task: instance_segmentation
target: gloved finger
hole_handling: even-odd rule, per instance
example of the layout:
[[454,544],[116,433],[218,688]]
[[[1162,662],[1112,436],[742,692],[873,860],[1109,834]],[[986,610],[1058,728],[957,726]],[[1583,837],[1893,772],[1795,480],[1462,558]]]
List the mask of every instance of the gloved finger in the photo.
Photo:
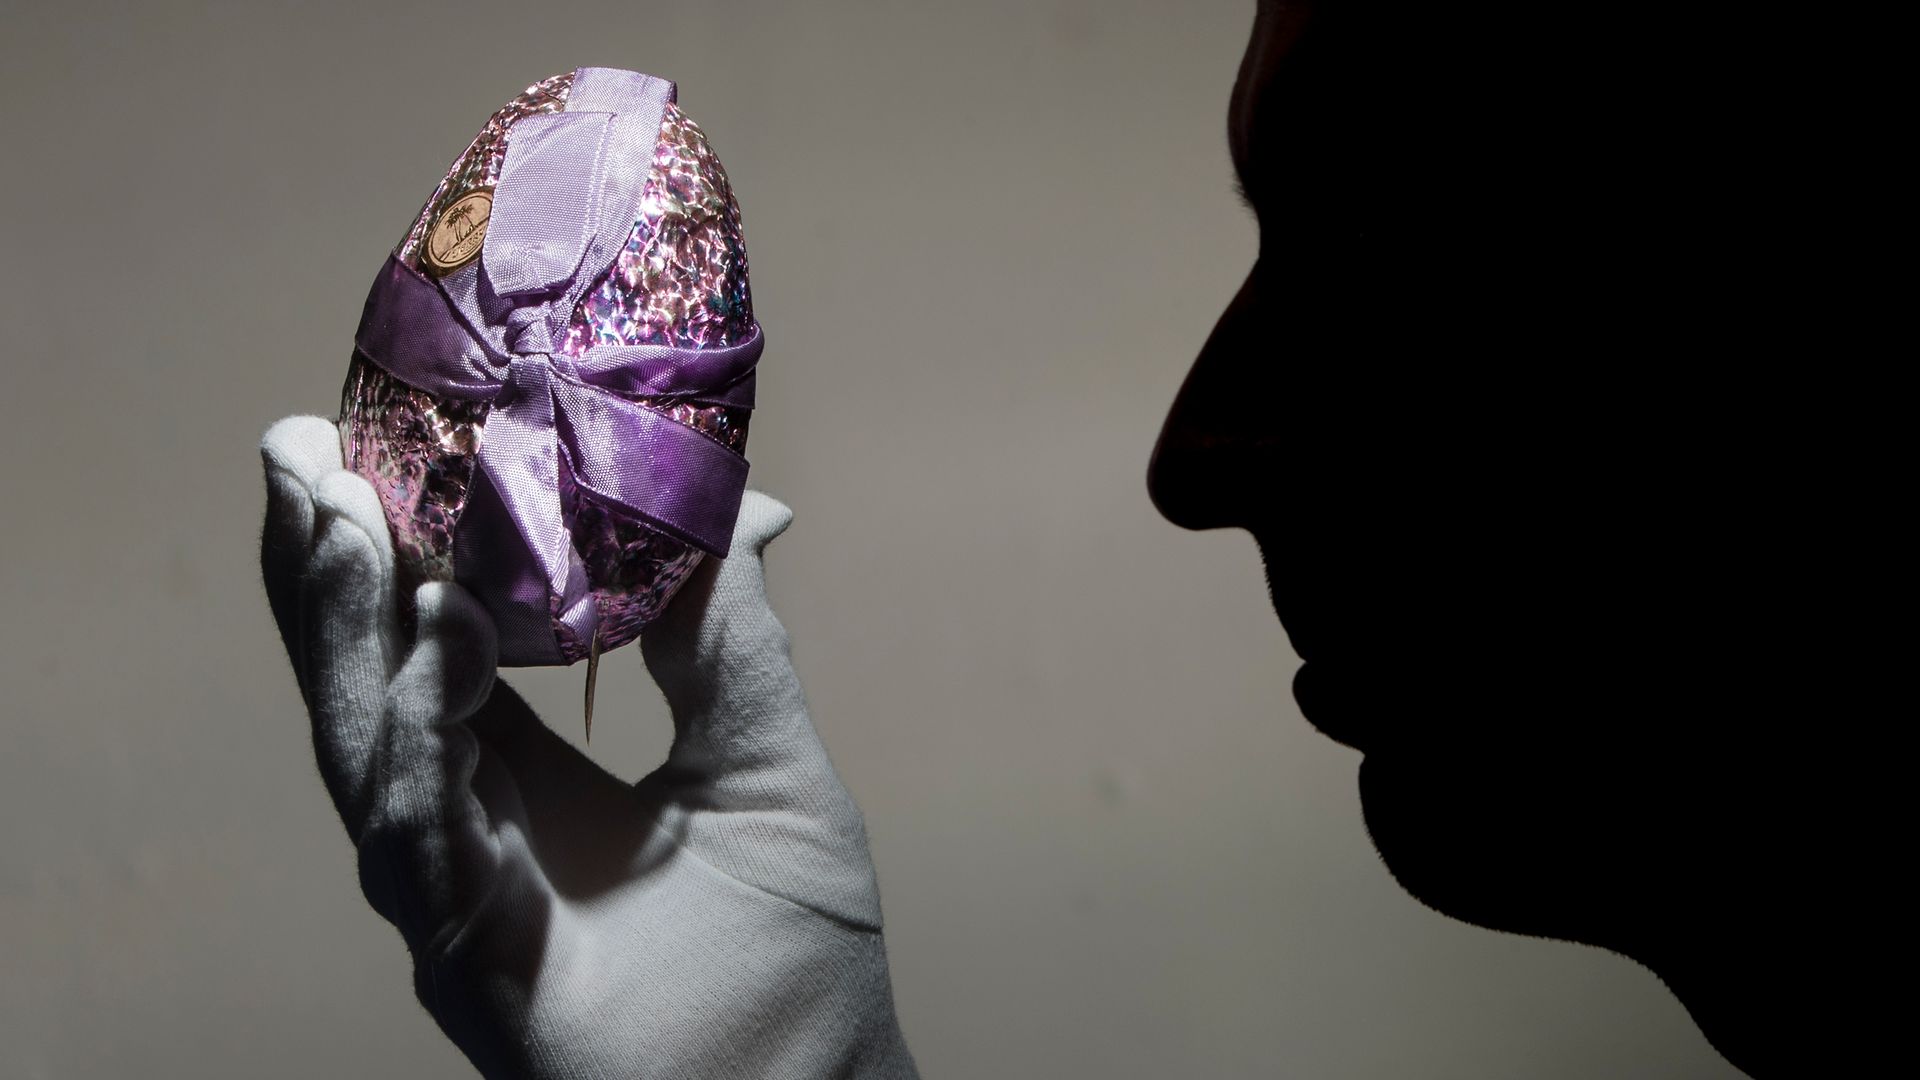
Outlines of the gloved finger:
[[316,753],[323,776],[351,835],[357,832],[369,807],[370,766],[379,738],[389,683],[393,675],[400,631],[395,603],[392,547],[378,498],[364,478],[338,468],[319,479],[314,489],[315,547],[302,588],[309,707]]
[[666,610],[643,633],[642,643],[645,662],[671,703],[682,699],[691,709],[723,686],[736,671],[720,660],[746,658],[754,642],[738,641],[738,648],[722,650],[724,633],[749,628],[778,639],[774,644],[785,647],[785,633],[772,616],[765,597],[764,556],[765,548],[791,525],[793,513],[786,505],[758,491],[746,491],[743,497],[727,559],[706,558]]
[[476,599],[456,584],[435,581],[416,590],[417,632],[413,647],[389,687],[377,761],[379,784],[373,818],[360,842],[362,882],[371,902],[407,933],[426,933],[480,897],[498,858],[485,815],[470,787],[480,748],[467,721],[490,697],[496,674],[497,641],[494,624]]
[[261,572],[269,603],[302,691],[306,693],[306,668],[300,636],[301,620],[299,610],[300,580],[312,555],[314,520],[311,492],[319,477],[342,467],[338,433],[333,423],[318,417],[297,416],[279,420],[265,432],[260,447],[266,480],[267,506],[261,536]]
[[685,845],[736,878],[847,922],[879,927],[879,910],[863,822],[854,801],[838,777],[812,723],[792,661],[788,633],[770,609],[765,589],[764,549],[791,524],[792,512],[783,504],[758,492],[745,494],[728,558],[703,567],[642,637],[643,657],[672,709],[677,734],[667,764],[640,784],[651,797],[679,799],[716,811],[692,816]]

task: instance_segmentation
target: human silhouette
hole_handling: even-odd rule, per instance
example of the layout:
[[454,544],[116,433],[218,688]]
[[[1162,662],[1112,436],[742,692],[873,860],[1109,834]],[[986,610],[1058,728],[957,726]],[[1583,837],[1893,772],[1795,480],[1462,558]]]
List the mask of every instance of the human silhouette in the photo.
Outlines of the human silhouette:
[[1595,944],[1641,961],[1672,988],[1716,1048],[1752,1076],[1815,1075],[1856,1052],[1867,995],[1847,972],[1877,946],[1866,841],[1875,792],[1859,762],[1861,725],[1878,716],[1890,648],[1853,609],[1887,604],[1893,531],[1880,474],[1890,457],[1834,368],[1849,318],[1836,299],[1848,267],[1822,261],[1816,226],[1834,186],[1809,180],[1812,123],[1775,103],[1808,90],[1788,55],[1744,54],[1750,26],[1653,12],[1460,10],[1454,5],[1263,1],[1229,106],[1229,148],[1261,236],[1258,260],[1208,338],[1164,424],[1148,485],[1165,517],[1188,528],[1244,527],[1258,540],[1274,606],[1303,664],[1293,685],[1302,713],[1325,734],[1364,753],[1358,784],[1368,831],[1393,876],[1425,905],[1480,926]]

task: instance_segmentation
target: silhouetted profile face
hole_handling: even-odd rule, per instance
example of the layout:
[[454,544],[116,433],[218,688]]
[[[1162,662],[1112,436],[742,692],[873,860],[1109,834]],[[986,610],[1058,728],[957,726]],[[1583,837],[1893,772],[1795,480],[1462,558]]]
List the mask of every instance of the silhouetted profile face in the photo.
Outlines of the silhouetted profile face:
[[1169,520],[1190,528],[1245,527],[1258,540],[1276,610],[1301,661],[1294,695],[1315,727],[1364,753],[1359,785],[1366,824],[1391,873],[1423,903],[1483,926],[1599,944],[1639,959],[1665,978],[1720,1050],[1748,1072],[1766,1074],[1822,1037],[1808,1028],[1805,978],[1825,965],[1808,925],[1846,907],[1831,892],[1847,872],[1830,795],[1847,742],[1817,729],[1859,720],[1853,675],[1886,653],[1832,612],[1877,553],[1845,536],[1860,520],[1852,482],[1831,470],[1830,389],[1761,370],[1775,347],[1806,360],[1792,233],[1806,210],[1780,195],[1737,96],[1713,92],[1721,68],[1667,67],[1638,40],[1585,23],[1468,21],[1455,6],[1262,2],[1227,122],[1233,162],[1261,232],[1260,257],[1207,340],[1168,418],[1150,470],[1150,494]]

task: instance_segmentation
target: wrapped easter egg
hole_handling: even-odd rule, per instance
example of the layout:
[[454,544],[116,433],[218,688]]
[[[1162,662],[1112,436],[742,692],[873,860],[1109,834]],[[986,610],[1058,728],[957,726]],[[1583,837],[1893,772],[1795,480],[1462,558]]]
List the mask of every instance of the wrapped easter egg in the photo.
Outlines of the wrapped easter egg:
[[567,665],[630,642],[662,611],[704,556],[725,557],[748,471],[744,451],[762,335],[752,313],[739,210],[726,176],[703,134],[678,108],[673,82],[616,69],[583,68],[536,83],[493,115],[441,182],[374,282],[356,337],[339,419],[346,465],[373,483],[385,511],[401,570],[411,581],[454,580],[474,593],[496,620],[502,666]]

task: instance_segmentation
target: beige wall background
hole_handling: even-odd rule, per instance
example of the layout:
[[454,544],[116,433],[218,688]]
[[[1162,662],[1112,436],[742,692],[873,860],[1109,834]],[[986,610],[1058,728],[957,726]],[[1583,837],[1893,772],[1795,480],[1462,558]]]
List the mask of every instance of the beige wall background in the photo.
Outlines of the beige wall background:
[[[722,156],[743,204],[757,312],[770,335],[750,453],[755,484],[797,508],[769,571],[820,729],[870,821],[903,1024],[927,1077],[1696,1077],[1731,1075],[1654,975],[1597,949],[1489,933],[1432,914],[1395,887],[1365,839],[1355,793],[1357,757],[1304,725],[1288,693],[1296,661],[1266,602],[1254,546],[1242,533],[1184,534],[1158,519],[1144,495],[1143,471],[1164,405],[1256,250],[1252,223],[1231,197],[1223,113],[1253,9],[1247,0],[1165,2],[304,4],[7,4],[5,22],[5,420],[0,641],[0,1077],[461,1077],[471,1072],[412,999],[404,947],[359,897],[351,855],[314,771],[304,717],[257,579],[261,431],[282,414],[333,413],[365,287],[443,170],[491,110],[538,77],[590,63],[668,75]],[[669,722],[635,652],[603,664],[595,758],[636,778],[664,756]],[[552,724],[579,741],[580,669],[508,673]]]

